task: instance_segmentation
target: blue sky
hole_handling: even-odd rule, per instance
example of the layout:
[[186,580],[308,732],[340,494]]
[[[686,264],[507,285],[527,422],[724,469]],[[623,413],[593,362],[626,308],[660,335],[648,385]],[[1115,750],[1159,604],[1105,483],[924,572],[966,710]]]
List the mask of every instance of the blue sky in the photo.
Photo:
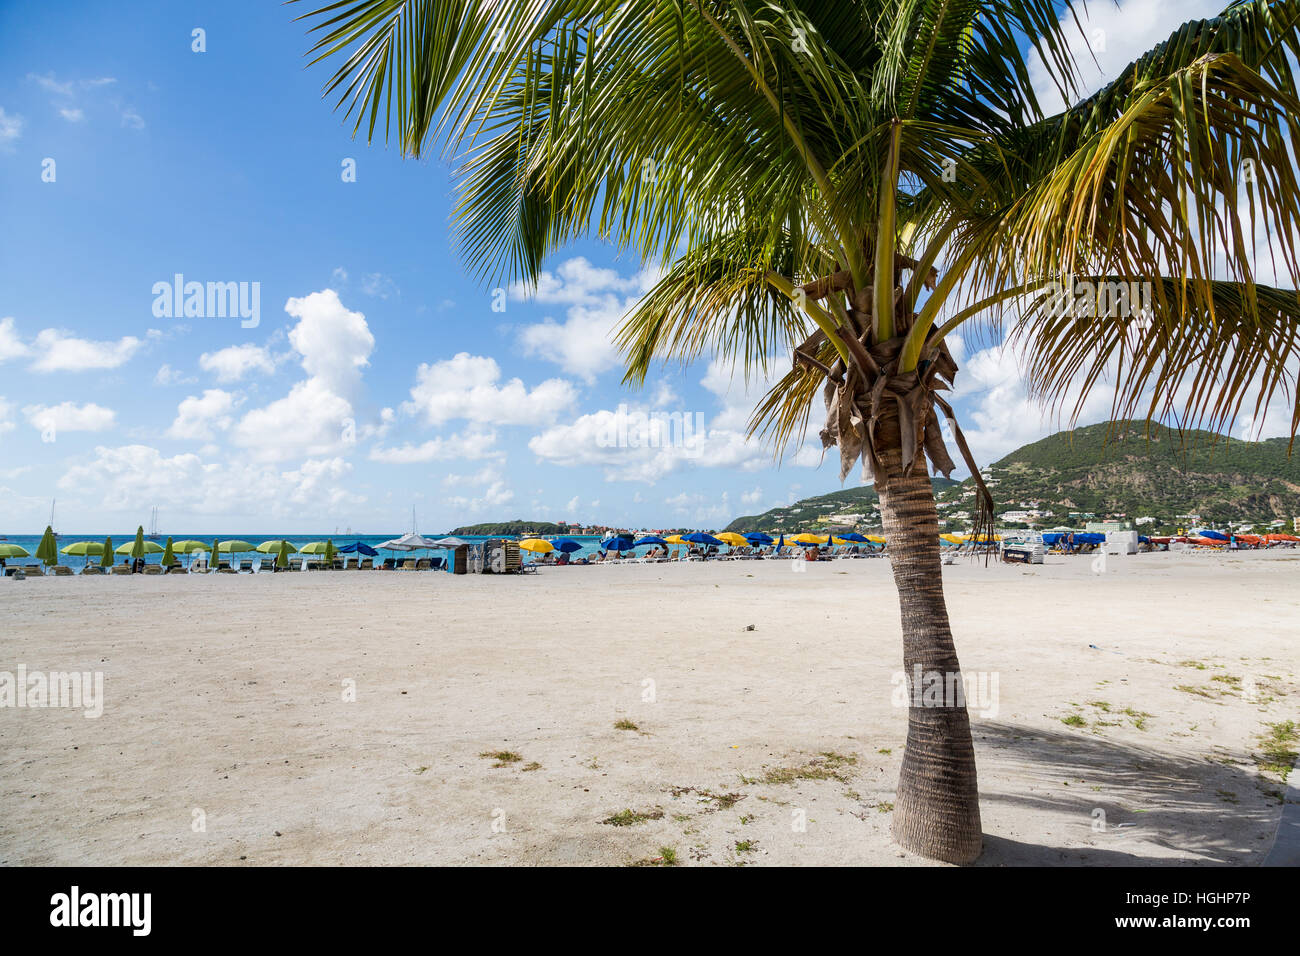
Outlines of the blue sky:
[[[304,69],[307,41],[295,7],[258,3],[69,3],[12,6],[0,11],[0,485],[0,532],[40,531],[57,496],[60,527],[88,531],[139,525],[157,505],[164,531],[309,531],[348,526],[367,533],[405,530],[414,505],[422,530],[519,517],[643,527],[718,527],[734,517],[840,487],[815,443],[776,469],[766,448],[743,437],[748,413],[764,386],[710,362],[662,370],[640,392],[625,389],[609,331],[651,278],[598,242],[576,244],[553,257],[539,289],[494,291],[465,273],[450,240],[451,173],[439,161],[402,161],[394,149],[366,146],[320,96],[325,69]],[[1012,357],[985,343],[964,356],[957,405],[981,465],[1056,429],[1027,399]],[[159,315],[157,286],[179,274],[187,281],[258,284],[259,318]],[[672,448],[618,448],[601,444],[618,406],[702,420],[706,437],[694,456]],[[1110,73],[1200,9],[1151,1],[1124,3],[1101,67]],[[192,51],[194,28],[203,29],[206,52]],[[1086,422],[1104,417],[1104,400],[1084,416]],[[355,161],[355,182],[344,181],[347,160]]]

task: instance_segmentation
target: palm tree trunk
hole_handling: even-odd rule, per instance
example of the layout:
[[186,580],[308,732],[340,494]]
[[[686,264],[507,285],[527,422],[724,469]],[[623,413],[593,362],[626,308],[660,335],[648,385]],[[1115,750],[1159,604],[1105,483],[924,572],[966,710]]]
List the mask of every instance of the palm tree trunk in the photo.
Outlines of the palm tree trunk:
[[946,695],[941,706],[918,706],[913,680],[918,664],[922,674],[939,673],[948,688],[953,675],[960,687],[960,667],[953,642],[943,593],[938,524],[933,490],[922,455],[905,475],[895,422],[888,423],[891,434],[878,435],[877,452],[883,474],[877,475],[884,529],[900,603],[905,672],[909,690],[908,733],[893,815],[893,837],[906,850],[955,864],[972,863],[983,848],[976,770],[969,720],[965,704]]

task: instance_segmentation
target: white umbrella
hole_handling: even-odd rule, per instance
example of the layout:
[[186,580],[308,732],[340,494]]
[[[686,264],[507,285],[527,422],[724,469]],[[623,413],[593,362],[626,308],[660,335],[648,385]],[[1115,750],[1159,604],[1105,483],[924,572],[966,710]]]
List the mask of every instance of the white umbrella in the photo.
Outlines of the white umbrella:
[[381,549],[400,551],[408,551],[438,547],[440,543],[422,536],[417,533],[412,532],[395,539],[387,541],[376,546]]

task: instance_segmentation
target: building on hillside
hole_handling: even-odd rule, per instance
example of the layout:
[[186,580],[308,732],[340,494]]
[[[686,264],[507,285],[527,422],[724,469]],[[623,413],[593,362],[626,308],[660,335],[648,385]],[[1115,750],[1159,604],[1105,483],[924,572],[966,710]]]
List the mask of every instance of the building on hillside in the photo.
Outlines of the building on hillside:
[[1088,521],[1085,526],[1085,531],[1091,533],[1108,533],[1129,530],[1133,530],[1133,526],[1131,522],[1124,520],[1107,520],[1103,521]]

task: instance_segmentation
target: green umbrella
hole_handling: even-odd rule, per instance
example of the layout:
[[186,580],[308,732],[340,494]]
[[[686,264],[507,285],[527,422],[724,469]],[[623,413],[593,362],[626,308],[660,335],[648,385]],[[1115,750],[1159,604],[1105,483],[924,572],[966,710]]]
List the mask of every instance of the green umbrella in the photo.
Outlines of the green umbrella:
[[47,565],[58,564],[57,535],[53,532],[51,527],[47,526],[35,553],[35,557]]
[[335,555],[336,555],[336,549],[331,540],[327,541],[323,559],[325,567],[332,568]]
[[255,547],[249,542],[237,539],[232,539],[219,542],[218,551],[225,553],[238,553],[255,551]]
[[51,527],[47,526],[34,556],[48,566],[58,564],[58,553],[55,535]]
[[143,527],[139,526],[134,540],[128,550],[119,549],[119,553],[127,553],[132,559],[143,558],[146,553]]
[[163,567],[170,567],[174,564],[179,563],[174,554],[172,537],[168,536],[161,563]]
[[319,541],[315,541],[302,546],[298,548],[299,553],[308,554],[325,554],[328,546],[327,542]]
[[287,540],[279,539],[275,539],[262,542],[256,546],[256,551],[269,554],[281,551],[286,544],[291,552],[297,550]]
[[145,541],[141,536],[136,539],[120,546],[116,550],[116,554],[129,556],[133,559],[149,554],[163,553],[165,548],[153,541]]
[[100,567],[110,567],[113,562],[113,548],[111,535],[106,538],[102,548],[102,555],[100,563]]
[[179,542],[172,542],[171,547],[174,553],[190,553],[209,550],[209,546],[205,542],[191,539],[187,539]]
[[0,558],[31,557],[30,553],[26,549],[19,545],[10,543],[0,543]]
[[286,570],[289,566],[289,556],[291,547],[288,541],[282,540],[280,543],[280,548],[275,560],[275,567]]
[[208,563],[209,563],[210,567],[215,568],[219,565],[219,542],[214,538],[211,548],[211,552]]
[[60,553],[67,555],[76,556],[101,555],[103,552],[103,546],[100,542],[86,541],[79,541],[67,545],[60,549]]

